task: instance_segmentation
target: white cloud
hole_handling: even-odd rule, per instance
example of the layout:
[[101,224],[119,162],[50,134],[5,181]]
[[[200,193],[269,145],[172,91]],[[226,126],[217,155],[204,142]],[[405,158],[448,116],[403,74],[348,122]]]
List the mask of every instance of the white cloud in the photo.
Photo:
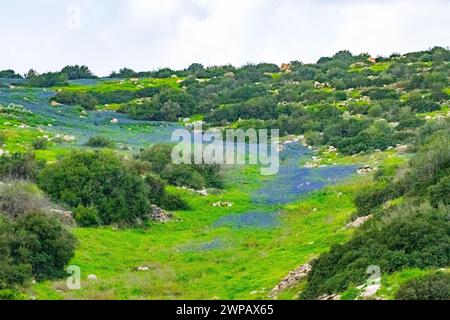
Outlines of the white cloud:
[[[57,2],[46,0],[17,0],[12,4],[0,1],[0,34],[4,47],[0,52],[0,68],[13,68],[23,73],[33,66],[40,71],[55,70],[67,64],[87,64],[97,73],[103,75],[124,66],[128,66],[138,70],[147,70],[167,66],[175,68],[185,67],[194,62],[200,62],[206,65],[232,63],[236,65],[263,61],[279,63],[294,60],[313,62],[322,56],[329,55],[341,49],[348,49],[355,53],[369,52],[375,55],[387,55],[393,52],[403,52],[426,49],[435,45],[448,46],[450,37],[450,6],[448,0],[413,1],[391,0],[339,0],[335,1],[323,0],[128,0],[64,0]],[[82,11],[82,30],[75,31],[66,29],[66,7],[72,3],[79,5]]]

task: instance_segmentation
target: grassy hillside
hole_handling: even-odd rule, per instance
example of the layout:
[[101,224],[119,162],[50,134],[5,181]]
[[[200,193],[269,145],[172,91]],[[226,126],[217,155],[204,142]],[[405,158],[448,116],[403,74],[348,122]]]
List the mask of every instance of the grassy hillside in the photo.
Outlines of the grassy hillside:
[[[0,272],[0,298],[75,299],[268,299],[272,289],[291,271],[315,258],[310,276],[278,294],[279,299],[317,298],[322,295],[339,294],[342,299],[358,299],[368,265],[379,264],[384,268],[379,297],[393,299],[413,280],[449,268],[442,254],[450,241],[443,233],[440,251],[427,260],[414,250],[414,240],[403,242],[402,234],[415,234],[427,250],[432,246],[423,229],[442,231],[443,225],[433,225],[433,216],[439,217],[448,210],[448,149],[445,141],[450,125],[450,50],[435,48],[426,51],[374,59],[365,54],[355,56],[345,50],[310,65],[295,61],[282,69],[272,64],[194,68],[137,73],[125,69],[109,78],[99,79],[82,69],[91,79],[76,79],[76,70],[17,78],[0,80],[0,233],[0,253],[5,256],[3,269],[19,272],[16,279]],[[199,120],[205,128],[280,129],[281,141],[296,140],[283,146],[280,172],[274,177],[262,177],[258,166],[174,167],[167,155],[172,132],[181,127],[191,128]],[[20,237],[21,232],[36,233],[27,220],[39,213],[43,226],[55,224],[55,244],[69,232],[77,237],[77,248],[62,258],[57,271],[43,276],[35,259],[41,252]],[[150,220],[146,211],[132,207],[135,203],[148,206],[155,203],[174,213],[167,224]],[[61,275],[68,264],[81,267],[82,290],[68,290]],[[345,227],[348,223],[366,217],[372,218],[358,230]],[[70,213],[67,221],[54,222],[54,209]],[[392,243],[384,233],[391,228],[399,231],[399,242]],[[405,217],[413,213],[423,220],[417,227]],[[83,222],[93,222],[96,227],[81,228],[79,212],[85,214]],[[84,190],[100,191],[97,199]],[[20,206],[14,200],[20,197],[26,205]],[[88,280],[88,275],[95,275],[98,280]],[[121,212],[120,220],[112,207]],[[46,255],[55,251],[47,248]]]

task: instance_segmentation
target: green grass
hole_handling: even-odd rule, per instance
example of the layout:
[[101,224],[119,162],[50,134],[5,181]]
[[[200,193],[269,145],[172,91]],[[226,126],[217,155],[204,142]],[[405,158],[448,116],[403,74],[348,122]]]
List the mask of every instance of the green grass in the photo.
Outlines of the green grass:
[[[270,229],[237,229],[226,227],[215,228],[213,223],[222,216],[261,209],[251,203],[249,192],[262,183],[256,167],[246,167],[240,170],[227,172],[228,189],[222,194],[205,197],[185,195],[192,207],[191,211],[175,213],[177,220],[164,225],[152,224],[147,228],[135,230],[115,230],[111,228],[91,229],[74,229],[80,244],[72,263],[81,267],[83,280],[90,274],[96,274],[100,280],[93,282],[83,281],[81,291],[67,291],[63,282],[45,282],[34,286],[32,291],[40,299],[266,299],[272,288],[292,270],[328,249],[332,244],[345,242],[351,234],[350,230],[340,231],[354,210],[352,200],[355,193],[368,179],[359,178],[343,185],[331,187],[315,193],[308,198],[286,206],[282,210],[280,226]],[[211,204],[217,201],[231,201],[236,205],[232,208],[214,208]],[[210,250],[199,250],[200,246],[218,240],[220,245]],[[145,265],[150,267],[150,272],[133,272],[134,268]],[[288,290],[279,298],[292,299],[294,295]]]
[[381,63],[376,63],[369,67],[370,70],[376,72],[382,72],[387,70],[392,64],[391,62],[379,62]]
[[169,87],[175,89],[181,88],[178,81],[183,79],[181,78],[166,78],[162,79],[156,78],[142,78],[137,81],[132,81],[129,79],[118,80],[104,81],[99,82],[94,85],[88,85],[72,84],[68,86],[61,87],[57,87],[53,88],[55,91],[60,90],[70,91],[87,92],[104,92],[124,90],[125,91],[136,91],[140,90],[144,88],[153,87]]
[[385,299],[395,299],[396,294],[398,291],[401,285],[415,278],[427,275],[432,273],[436,271],[431,269],[421,269],[415,268],[413,269],[407,269],[390,274],[384,275],[382,278],[381,288],[377,293],[377,295]]
[[391,62],[379,62],[369,66],[363,67],[351,67],[349,71],[350,72],[361,72],[365,70],[370,70],[377,73],[380,73],[387,70],[392,64]]

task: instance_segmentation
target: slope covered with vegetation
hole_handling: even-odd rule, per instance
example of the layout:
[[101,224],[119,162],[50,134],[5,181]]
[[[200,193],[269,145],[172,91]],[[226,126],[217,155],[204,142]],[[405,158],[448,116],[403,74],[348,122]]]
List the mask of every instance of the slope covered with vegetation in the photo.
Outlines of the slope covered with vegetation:
[[[382,283],[378,296],[386,298],[448,298],[446,287],[450,252],[449,200],[450,148],[449,142],[450,52],[442,47],[426,51],[374,59],[366,54],[355,56],[345,50],[310,65],[294,61],[280,67],[273,64],[210,67],[194,64],[184,70],[163,69],[151,72],[136,72],[125,68],[107,78],[96,78],[86,66],[68,66],[59,72],[39,74],[32,70],[23,77],[10,70],[1,71],[0,92],[0,298],[62,299],[66,298],[211,299],[246,299],[275,297],[270,292],[290,270],[310,262],[312,269],[307,278],[278,294],[279,299],[316,299],[325,295],[338,294],[347,299],[357,298],[367,277],[367,267],[375,265],[381,269]],[[258,166],[240,166],[172,165],[170,135],[175,128],[190,128],[200,120],[204,127],[279,129],[284,142],[279,175],[272,177],[260,177]],[[68,290],[63,279],[67,265],[79,265],[82,273],[82,290]],[[171,212],[166,223],[155,222],[152,204]],[[355,231],[345,225],[363,218],[368,221]]]

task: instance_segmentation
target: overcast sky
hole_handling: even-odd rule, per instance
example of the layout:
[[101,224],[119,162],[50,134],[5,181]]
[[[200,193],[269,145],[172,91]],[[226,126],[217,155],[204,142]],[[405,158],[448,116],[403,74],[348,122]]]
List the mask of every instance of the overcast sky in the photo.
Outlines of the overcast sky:
[[295,60],[314,62],[323,56],[328,56],[342,49],[348,49],[355,53],[368,52],[375,56],[422,50],[435,46],[450,47],[450,0],[290,0],[33,0],[0,0],[0,69],[12,68],[23,74],[32,67],[40,72],[58,70],[69,64],[87,64],[97,75],[106,75],[125,66],[141,71],[157,69],[161,67],[184,68],[195,62],[211,65],[228,64],[240,65],[250,62],[273,62],[278,64]]

